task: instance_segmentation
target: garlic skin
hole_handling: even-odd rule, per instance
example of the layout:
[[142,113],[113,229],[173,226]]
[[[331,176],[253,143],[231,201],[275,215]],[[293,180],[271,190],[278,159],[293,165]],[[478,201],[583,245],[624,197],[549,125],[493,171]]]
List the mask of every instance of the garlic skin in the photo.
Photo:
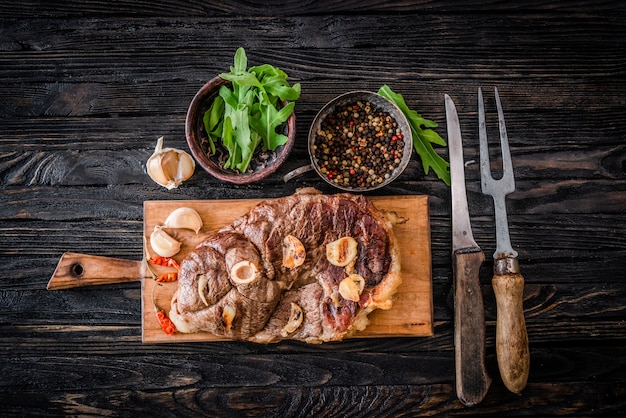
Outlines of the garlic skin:
[[192,176],[195,170],[195,161],[189,154],[182,150],[174,148],[163,148],[163,137],[159,137],[154,152],[147,162],[146,167],[147,172],[153,181],[169,190],[177,187]]
[[198,212],[191,208],[185,207],[181,207],[170,213],[166,219],[163,226],[166,228],[183,229],[188,229],[194,231],[197,235],[203,226],[203,222]]
[[160,226],[155,226],[155,227],[150,237],[150,244],[153,251],[158,255],[164,257],[171,257],[177,254],[180,250],[181,246],[181,242],[178,241],[165,232]]

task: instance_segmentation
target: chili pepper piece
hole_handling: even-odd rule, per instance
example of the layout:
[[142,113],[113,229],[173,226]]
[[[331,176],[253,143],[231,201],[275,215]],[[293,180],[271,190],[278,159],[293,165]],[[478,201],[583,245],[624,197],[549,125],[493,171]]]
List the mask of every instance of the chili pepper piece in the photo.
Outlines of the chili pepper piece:
[[176,327],[169,317],[167,316],[163,310],[159,310],[156,314],[159,323],[164,332],[168,335],[174,335],[177,331]]
[[153,264],[163,266],[175,267],[176,269],[180,269],[180,266],[178,262],[174,259],[170,257],[154,256],[149,259],[149,261]]
[[160,283],[167,282],[172,282],[177,281],[178,277],[178,272],[168,272],[160,275],[156,278],[156,282],[162,282]]

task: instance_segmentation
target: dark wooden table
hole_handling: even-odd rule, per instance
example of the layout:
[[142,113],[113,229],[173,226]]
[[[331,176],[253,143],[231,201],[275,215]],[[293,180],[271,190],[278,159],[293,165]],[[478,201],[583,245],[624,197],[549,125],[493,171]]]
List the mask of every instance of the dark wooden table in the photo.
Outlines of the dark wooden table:
[[[619,1],[525,1],[515,2],[417,1],[361,2],[321,1],[219,2],[183,1],[119,2],[7,0],[0,4],[0,262],[0,416],[107,415],[142,416],[516,416],[617,416],[626,414],[626,5]],[[404,95],[410,106],[440,124],[437,132],[446,137],[443,93],[451,95],[459,109],[467,160],[478,159],[477,89],[498,87],[505,111],[518,189],[507,199],[511,234],[526,279],[525,308],[531,351],[530,382],[520,397],[507,391],[498,374],[494,350],[495,314],[490,261],[481,270],[487,325],[487,367],[494,381],[483,403],[473,408],[463,407],[455,395],[451,255],[450,189],[431,173],[425,174],[416,155],[401,178],[377,193],[383,195],[424,194],[430,197],[435,336],[423,338],[358,339],[316,346],[288,342],[267,346],[239,343],[142,344],[139,282],[52,292],[45,287],[63,251],[70,251],[136,260],[142,259],[142,205],[145,200],[181,199],[268,198],[288,195],[304,185],[334,192],[311,172],[285,184],[281,176],[307,162],[306,137],[315,113],[334,96],[353,89],[376,90],[385,83]],[[168,191],[152,182],[144,168],[159,135],[171,146],[187,149],[184,132],[185,112],[195,92],[211,77],[228,69],[238,46],[245,46],[251,65],[269,63],[284,69],[303,89],[297,105],[297,145],[285,166],[264,183],[234,187],[216,180],[200,169],[179,189]],[[489,259],[495,245],[492,201],[480,193],[478,164],[469,164],[466,173],[474,234]],[[447,148],[436,148],[447,159]]]

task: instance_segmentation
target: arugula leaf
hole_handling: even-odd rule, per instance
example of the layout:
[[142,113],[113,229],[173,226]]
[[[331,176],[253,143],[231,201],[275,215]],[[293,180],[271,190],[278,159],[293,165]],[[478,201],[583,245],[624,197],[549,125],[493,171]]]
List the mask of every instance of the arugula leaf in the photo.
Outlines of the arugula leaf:
[[249,86],[262,87],[262,85],[257,78],[252,74],[247,72],[240,74],[224,73],[220,74],[220,77],[237,84],[241,86]]
[[261,104],[260,109],[259,118],[254,118],[250,119],[250,123],[253,128],[263,139],[264,147],[267,149],[274,149],[286,143],[288,139],[285,135],[276,132],[276,128],[285,123],[293,111],[295,103],[291,102],[279,110],[277,110],[274,106]]
[[250,137],[251,141],[248,147],[248,152],[242,152],[242,160],[238,166],[240,171],[245,172],[245,167],[249,166],[249,165],[254,153],[254,150],[261,144],[262,140],[261,136],[254,131],[250,131]]
[[203,117],[203,121],[205,129],[208,135],[208,139],[212,154],[216,153],[215,143],[222,135],[224,107],[224,99],[218,95],[214,100],[209,109],[205,113]]
[[451,181],[450,179],[449,164],[444,158],[437,154],[431,144],[435,144],[443,146],[447,145],[441,136],[432,129],[439,125],[435,122],[424,118],[415,111],[410,109],[407,105],[402,95],[394,92],[385,84],[377,93],[396,104],[405,115],[411,127],[414,148],[421,158],[423,169],[427,175],[431,167],[438,177],[449,186]]
[[234,59],[234,67],[231,67],[231,73],[240,74],[246,72],[247,66],[247,57],[244,48],[238,48],[235,54]]
[[295,84],[293,87],[291,86],[283,80],[274,78],[265,78],[264,81],[264,87],[266,92],[277,97],[282,101],[291,101],[296,100],[300,97],[301,89],[300,84]]
[[234,130],[233,130],[235,142],[237,143],[239,153],[235,165],[236,168],[243,172],[242,168],[248,167],[242,161],[250,161],[254,148],[251,149],[252,142],[249,121],[249,115],[247,109],[244,107],[239,109],[234,112],[235,119]]
[[254,73],[260,81],[266,76],[276,76],[285,79],[289,78],[286,73],[278,68],[272,66],[268,64],[264,64],[259,66],[254,66],[249,69],[249,72]]
[[[247,71],[247,57],[243,48],[239,48],[235,54],[234,65],[230,67],[230,72],[219,74],[223,78],[231,82],[230,86],[221,86],[219,96],[205,113],[203,118],[205,129],[209,138],[212,153],[215,154],[215,144],[220,138],[229,155],[222,167],[236,170],[243,172],[247,170],[256,149],[260,146],[268,150],[274,150],[288,140],[286,136],[275,131],[287,121],[294,111],[295,102],[301,95],[301,84],[290,85],[285,72],[268,64],[252,67]],[[286,106],[281,105],[285,101],[291,101]]]
[[223,128],[222,143],[229,153],[229,158],[224,164],[224,168],[230,168],[233,164],[233,160],[235,159],[236,149],[236,144],[232,136],[232,123],[230,117],[225,117],[223,123]]

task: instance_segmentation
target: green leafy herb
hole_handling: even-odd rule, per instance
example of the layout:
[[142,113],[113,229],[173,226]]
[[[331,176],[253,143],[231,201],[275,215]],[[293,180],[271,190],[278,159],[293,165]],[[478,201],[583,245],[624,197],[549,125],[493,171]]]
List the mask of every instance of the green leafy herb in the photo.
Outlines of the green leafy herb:
[[[223,164],[224,168],[246,172],[256,149],[261,146],[266,150],[274,150],[287,142],[288,138],[275,130],[284,124],[294,112],[295,102],[300,97],[301,89],[300,84],[290,85],[287,80],[287,74],[281,70],[268,64],[247,68],[247,57],[243,48],[239,48],[234,55],[234,65],[230,67],[230,72],[219,74],[223,78],[231,82],[230,86],[222,86],[211,106],[203,115],[203,123],[208,137],[211,153],[216,154],[216,143],[221,143],[228,153],[228,158]],[[283,101],[290,101],[287,105],[283,106]]]
[[396,104],[402,111],[406,117],[411,127],[414,148],[421,158],[423,168],[426,175],[431,167],[440,179],[450,186],[450,181],[449,163],[434,150],[432,144],[447,146],[446,142],[432,128],[439,126],[436,122],[426,119],[416,112],[408,107],[402,95],[394,92],[385,84],[377,93]]

